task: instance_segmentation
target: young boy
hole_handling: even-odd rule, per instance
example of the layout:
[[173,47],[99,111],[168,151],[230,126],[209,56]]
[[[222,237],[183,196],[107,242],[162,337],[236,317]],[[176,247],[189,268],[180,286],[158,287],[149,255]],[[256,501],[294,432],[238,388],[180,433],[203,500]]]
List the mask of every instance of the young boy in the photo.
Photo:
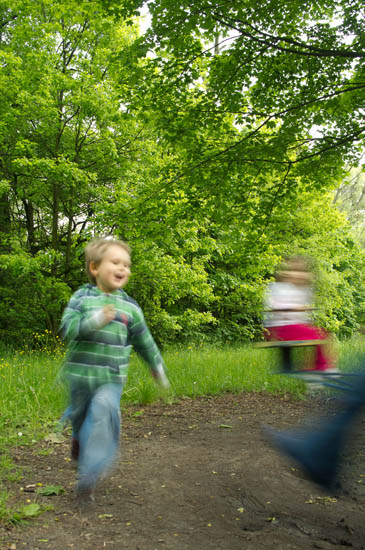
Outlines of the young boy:
[[100,238],[90,242],[85,249],[86,269],[90,284],[86,284],[73,294],[64,312],[61,323],[62,338],[68,342],[68,351],[62,373],[70,389],[70,405],[67,412],[73,427],[72,455],[78,462],[78,482],[76,488],[78,499],[92,499],[95,487],[98,480],[112,464],[118,451],[120,427],[120,399],[127,375],[130,352],[133,346],[149,366],[156,381],[165,388],[169,387],[162,358],[145,322],[142,311],[136,302],[127,295],[123,288],[128,282],[131,272],[130,248],[126,243],[113,239]]

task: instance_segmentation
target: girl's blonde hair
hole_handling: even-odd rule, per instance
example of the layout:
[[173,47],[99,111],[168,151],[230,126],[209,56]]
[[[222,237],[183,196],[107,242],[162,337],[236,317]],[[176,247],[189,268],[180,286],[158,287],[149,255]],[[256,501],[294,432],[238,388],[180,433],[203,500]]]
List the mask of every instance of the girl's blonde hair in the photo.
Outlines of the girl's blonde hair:
[[100,238],[96,238],[89,242],[85,249],[85,262],[86,272],[89,280],[92,284],[96,284],[95,277],[91,274],[90,267],[90,263],[94,262],[97,267],[101,262],[106,252],[110,246],[116,245],[123,249],[131,256],[131,250],[128,244],[124,241],[108,237],[102,237]]
[[286,258],[283,265],[281,270],[277,273],[276,278],[278,281],[287,282],[294,282],[299,285],[305,285],[311,283],[313,278],[312,273],[310,267],[310,261],[308,257],[302,256],[291,256],[293,257]]

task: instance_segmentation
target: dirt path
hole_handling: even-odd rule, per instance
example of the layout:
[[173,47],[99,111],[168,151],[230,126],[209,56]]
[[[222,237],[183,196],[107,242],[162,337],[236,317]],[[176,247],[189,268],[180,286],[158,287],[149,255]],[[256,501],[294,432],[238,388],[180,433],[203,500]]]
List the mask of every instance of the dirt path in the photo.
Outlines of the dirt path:
[[[78,509],[73,492],[75,470],[69,459],[69,443],[52,444],[44,442],[43,452],[48,448],[53,453],[48,456],[34,455],[34,449],[21,448],[16,451],[16,459],[25,472],[25,478],[19,483],[11,483],[11,491],[19,504],[28,501],[54,505],[54,511],[45,513],[28,525],[9,530],[0,530],[1,549],[117,550],[260,550],[365,548],[365,463],[362,452],[365,435],[357,435],[353,458],[345,464],[348,496],[335,499],[325,494],[305,479],[301,473],[269,447],[263,435],[262,422],[281,429],[295,424],[320,406],[319,399],[303,403],[277,397],[241,394],[194,400],[187,399],[173,405],[158,404],[142,408],[130,408],[123,414],[124,424],[121,458],[114,472],[98,489],[95,502],[87,509]],[[67,491],[59,496],[42,496],[32,492],[39,482],[45,485],[62,485]]]

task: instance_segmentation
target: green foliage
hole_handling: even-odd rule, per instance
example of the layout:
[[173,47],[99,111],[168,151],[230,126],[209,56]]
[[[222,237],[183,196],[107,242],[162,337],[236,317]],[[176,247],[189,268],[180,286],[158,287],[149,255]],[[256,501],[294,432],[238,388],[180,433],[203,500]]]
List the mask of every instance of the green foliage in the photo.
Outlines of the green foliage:
[[43,513],[54,509],[52,505],[41,505],[37,503],[32,503],[24,505],[20,507],[11,507],[7,505],[8,495],[6,491],[2,491],[0,494],[0,522],[6,525],[15,525],[27,523],[28,520],[32,519],[37,517]]
[[141,38],[133,21],[142,2],[105,0],[33,3],[23,0],[1,5],[0,138],[0,337],[17,348],[23,345],[40,348],[39,334],[52,336],[53,346],[58,347],[57,332],[61,313],[72,291],[85,281],[82,256],[85,243],[95,234],[114,234],[130,242],[133,252],[133,276],[127,291],[140,302],[155,337],[162,346],[179,341],[242,342],[260,338],[263,291],[284,254],[303,252],[313,257],[317,276],[318,323],[340,335],[352,335],[364,321],[364,256],[345,219],[339,216],[330,193],[344,178],[344,161],[359,159],[362,130],[362,24],[355,4],[323,2],[264,4],[238,2],[208,7],[186,2],[177,5],[165,0],[150,3],[152,29]]
[[335,195],[334,202],[338,207],[346,216],[350,223],[355,233],[363,247],[365,243],[364,230],[365,230],[363,213],[365,204],[365,176],[363,166],[362,167],[350,169],[346,177],[337,190]]
[[33,257],[24,251],[14,249],[13,253],[0,255],[0,268],[2,273],[0,279],[0,290],[2,298],[0,304],[0,325],[3,341],[10,342],[14,347],[35,346],[34,334],[43,332],[45,327],[52,333],[52,346],[49,342],[48,347],[57,345],[58,320],[62,312],[64,305],[70,294],[69,287],[57,277],[50,275],[50,265],[57,260],[57,255],[53,251],[38,253]]
[[58,485],[45,485],[47,486],[37,488],[36,493],[45,496],[54,496],[52,495],[58,496],[64,493],[65,493],[65,489],[62,486]]
[[91,234],[95,208],[100,196],[109,196],[115,181],[115,190],[123,189],[122,175],[138,129],[127,109],[121,109],[120,89],[113,86],[115,70],[122,77],[117,58],[135,36],[135,31],[103,16],[95,2],[79,2],[32,4],[19,0],[10,8],[4,10],[2,31],[6,39],[0,44],[4,62],[0,86],[5,100],[1,107],[0,148],[2,154],[1,173],[1,193],[7,196],[0,212],[2,244],[0,290],[1,303],[0,320],[3,338],[17,346],[25,341],[31,345],[31,332],[49,329],[55,339],[62,310],[73,288],[83,281],[80,249]]

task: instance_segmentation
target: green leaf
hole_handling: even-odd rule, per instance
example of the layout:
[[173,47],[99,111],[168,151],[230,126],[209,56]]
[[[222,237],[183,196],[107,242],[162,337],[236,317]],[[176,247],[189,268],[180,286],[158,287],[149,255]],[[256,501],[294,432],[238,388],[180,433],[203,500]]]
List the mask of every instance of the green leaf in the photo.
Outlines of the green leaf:
[[62,486],[58,485],[57,486],[47,485],[36,490],[36,493],[46,496],[56,495],[57,496],[61,494],[65,493],[65,489]]
[[31,503],[31,504],[23,506],[20,510],[20,511],[24,518],[36,517],[42,513],[42,510],[40,505],[36,503]]

